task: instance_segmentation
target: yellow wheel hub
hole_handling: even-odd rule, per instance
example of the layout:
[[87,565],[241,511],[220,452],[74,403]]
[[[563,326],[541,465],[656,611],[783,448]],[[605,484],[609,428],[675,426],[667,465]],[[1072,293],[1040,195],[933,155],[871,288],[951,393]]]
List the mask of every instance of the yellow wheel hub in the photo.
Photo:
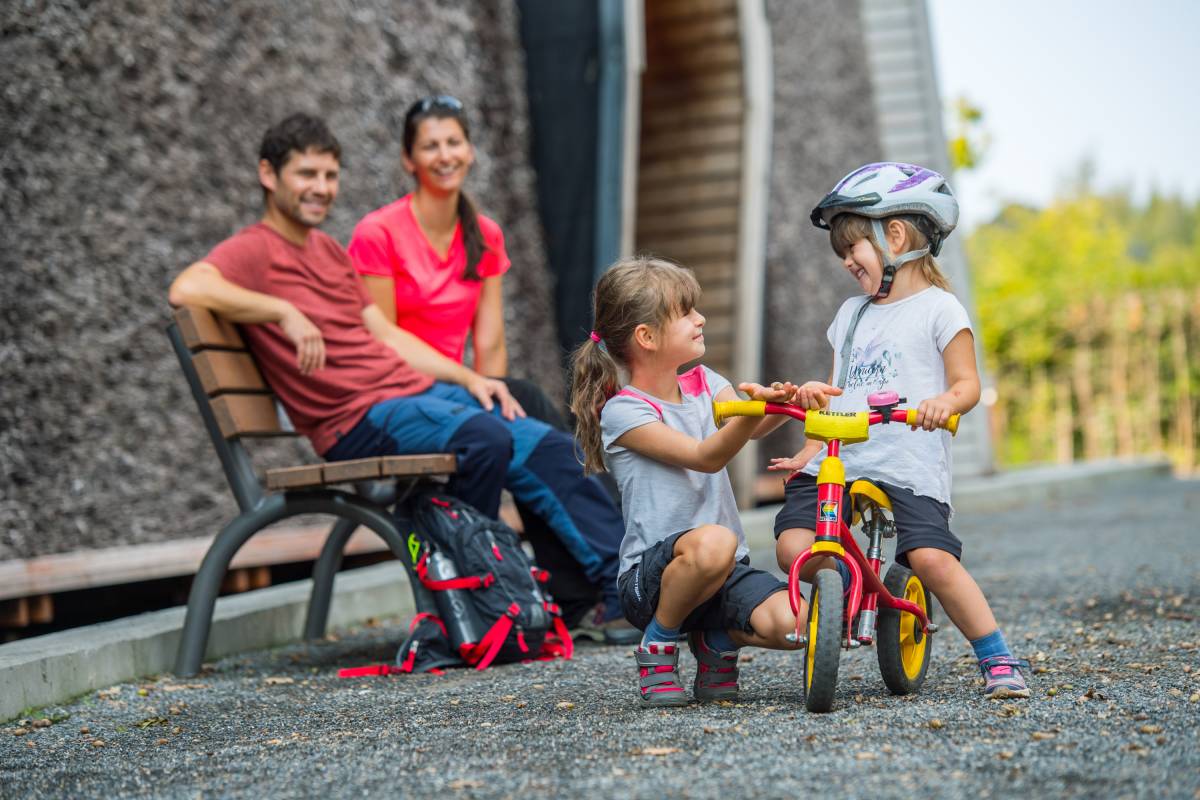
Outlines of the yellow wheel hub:
[[[924,632],[918,617],[903,610],[900,614],[900,650],[901,662],[905,675],[911,680],[916,680],[919,676],[926,657],[928,638]],[[910,575],[905,586],[904,599],[918,606],[928,615],[928,610],[924,588],[916,575]]]

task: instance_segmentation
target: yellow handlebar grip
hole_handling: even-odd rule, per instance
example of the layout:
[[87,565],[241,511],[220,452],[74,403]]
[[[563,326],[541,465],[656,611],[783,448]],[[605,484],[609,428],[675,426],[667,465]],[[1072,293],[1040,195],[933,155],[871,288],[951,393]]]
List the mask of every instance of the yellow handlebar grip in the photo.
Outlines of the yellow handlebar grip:
[[764,417],[766,403],[763,401],[738,400],[734,401],[713,401],[713,414],[716,425],[720,427],[726,419],[736,416],[757,417]]
[[[942,427],[952,434],[952,436],[956,435],[961,414],[953,414]],[[917,409],[907,409],[906,420],[906,424],[911,425],[916,425]]]

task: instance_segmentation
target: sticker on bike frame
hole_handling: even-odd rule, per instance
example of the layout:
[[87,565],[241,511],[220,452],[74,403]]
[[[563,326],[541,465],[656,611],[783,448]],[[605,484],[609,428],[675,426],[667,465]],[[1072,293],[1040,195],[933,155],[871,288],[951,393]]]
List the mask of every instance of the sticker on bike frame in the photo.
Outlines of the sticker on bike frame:
[[838,503],[831,501],[825,501],[820,503],[819,507],[818,522],[837,522],[839,518],[838,511]]

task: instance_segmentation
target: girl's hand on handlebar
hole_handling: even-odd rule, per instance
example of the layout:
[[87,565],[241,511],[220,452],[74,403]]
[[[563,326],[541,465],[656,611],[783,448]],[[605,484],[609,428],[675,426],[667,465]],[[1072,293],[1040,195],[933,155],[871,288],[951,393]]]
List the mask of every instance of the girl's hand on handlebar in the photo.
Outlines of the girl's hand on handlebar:
[[829,398],[843,394],[842,389],[817,381],[810,381],[797,388],[791,402],[796,405],[809,410],[816,410],[828,408]]
[[932,431],[945,426],[955,411],[955,407],[942,396],[922,400],[917,409],[916,424],[910,427],[914,430],[919,427],[927,431]]
[[785,471],[792,472],[802,469],[821,450],[820,443],[811,442],[790,458],[772,458],[768,467],[768,471]]

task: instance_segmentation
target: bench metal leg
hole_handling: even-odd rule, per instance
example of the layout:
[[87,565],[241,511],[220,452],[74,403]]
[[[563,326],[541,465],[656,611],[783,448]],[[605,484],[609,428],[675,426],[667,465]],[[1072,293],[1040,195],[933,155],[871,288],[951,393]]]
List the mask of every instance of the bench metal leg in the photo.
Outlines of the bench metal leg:
[[258,507],[237,517],[219,533],[203,560],[192,585],[175,666],[175,675],[184,676],[194,675],[200,668],[206,648],[220,583],[236,553],[245,542],[261,529],[277,521],[301,514],[327,514],[352,521],[356,525],[365,525],[379,535],[398,557],[406,553],[403,539],[387,513],[381,509],[343,492],[333,491],[269,495]]
[[358,523],[345,519],[339,519],[333,527],[314,566],[312,579],[313,587],[306,618],[304,636],[306,640],[320,639],[325,635],[334,581],[335,577],[341,566],[343,551],[354,530],[358,527]]

